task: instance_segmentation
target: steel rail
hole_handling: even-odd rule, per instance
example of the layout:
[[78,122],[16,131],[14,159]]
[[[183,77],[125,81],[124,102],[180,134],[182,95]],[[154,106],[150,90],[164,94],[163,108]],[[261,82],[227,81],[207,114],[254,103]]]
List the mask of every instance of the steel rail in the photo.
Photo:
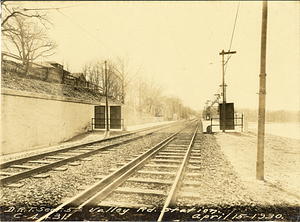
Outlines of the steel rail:
[[174,182],[169,193],[162,210],[157,221],[162,221],[163,218],[165,213],[166,208],[170,207],[175,205],[177,198],[179,189],[181,185],[181,182],[185,172],[192,149],[193,144],[197,133],[198,129],[200,123],[198,122],[196,129],[190,143],[187,151],[184,158],[182,163],[178,171]]
[[[69,162],[75,161],[82,158],[95,154],[98,152],[107,150],[113,147],[119,146],[132,141],[143,137],[149,134],[151,134],[154,132],[152,132],[132,138],[109,145],[80,154],[70,157],[66,157],[65,159],[61,160],[42,166],[41,166],[31,169],[18,173],[5,177],[0,179],[0,186],[4,186],[5,184],[17,181],[25,178],[30,176],[34,174],[41,173],[50,170],[55,167],[60,167],[58,166],[64,165]],[[48,156],[51,154],[55,154],[58,152],[56,151],[52,151],[54,152],[50,152],[46,153],[49,155],[39,155],[37,156],[43,157]],[[172,124],[171,126],[167,126],[163,128],[158,129],[157,131],[170,127],[172,127]],[[67,151],[74,148],[70,147],[63,151]],[[78,145],[80,146],[76,146],[76,149],[77,148],[83,145]],[[62,150],[59,151],[62,152]]]
[[19,163],[18,164],[32,160],[33,160],[45,157],[46,156],[53,155],[59,153],[68,151],[79,148],[85,146],[92,145],[96,143],[104,142],[118,138],[123,138],[121,137],[132,135],[130,134],[134,134],[137,132],[132,132],[130,133],[123,134],[121,135],[117,135],[113,137],[103,139],[94,141],[93,142],[89,142],[76,145],[70,145],[70,147],[59,149],[52,151],[50,151],[43,153],[30,156],[9,161],[5,162],[0,164],[0,169],[8,167],[11,165],[15,164]]
[[119,169],[110,174],[101,180],[64,203],[60,205],[52,211],[41,217],[36,221],[41,221],[46,220],[53,214],[67,206],[77,207],[63,219],[66,220],[72,215],[83,207],[86,206],[94,205],[105,198],[107,196],[117,187],[121,184],[133,173],[138,169],[144,165],[146,161],[150,158],[174,139],[176,135],[191,125],[191,123],[168,137],[144,153],[138,157],[134,159]]
[[[157,126],[153,126],[145,129],[134,131],[129,133],[121,134],[123,135],[118,135],[111,137],[103,139],[85,143],[80,144],[76,145],[70,145],[70,147],[59,149],[52,151],[50,151],[43,153],[17,159],[8,161],[3,163],[0,163],[0,169],[6,168],[14,164],[21,164],[21,163],[45,157],[46,156],[53,155],[62,152],[64,152],[79,148],[85,146],[92,145],[96,143],[100,143],[109,141],[115,139],[121,138],[127,136],[133,135],[138,133],[153,129],[153,128],[157,128]],[[168,127],[170,127],[175,123],[171,123],[158,130],[161,130]]]

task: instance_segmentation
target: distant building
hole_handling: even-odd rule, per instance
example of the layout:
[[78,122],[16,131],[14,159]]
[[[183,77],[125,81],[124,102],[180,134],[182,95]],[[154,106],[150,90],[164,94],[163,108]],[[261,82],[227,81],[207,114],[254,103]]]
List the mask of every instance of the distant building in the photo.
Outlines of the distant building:
[[[90,87],[95,90],[99,90],[97,86],[89,83],[86,79],[83,73],[71,73],[64,69],[63,65],[55,61],[35,61],[31,63],[29,69],[26,69],[14,55],[6,54],[2,53],[2,70],[8,73],[13,73],[18,75],[22,77],[27,77],[32,79],[36,79],[52,83],[57,83],[83,87]],[[18,61],[12,61],[7,59],[5,57],[12,58]],[[4,55],[5,59],[3,59]]]
[[83,73],[71,73],[70,75],[74,76],[76,79],[75,85],[77,86],[88,87],[88,82],[86,80],[85,75],[84,77]]
[[89,85],[89,84],[86,80],[85,75],[84,77],[83,73],[70,73],[64,76],[64,83],[67,84],[78,86],[84,87],[88,87]]
[[63,65],[60,64],[55,61],[36,61],[32,64],[35,65],[33,64],[38,64],[43,66],[45,67],[52,68],[54,67],[58,69],[63,69]]
[[[55,69],[57,74],[58,74],[60,79],[60,83],[77,86],[86,87],[89,85],[83,73],[70,73],[70,72],[63,69],[63,65],[60,64],[54,61],[43,61],[39,62],[35,62],[49,69]],[[53,75],[53,71],[51,74]]]
[[55,69],[58,74],[59,72],[59,74],[61,81],[60,81],[61,83],[71,85],[85,87],[89,87],[89,83],[87,82],[85,76],[84,77],[83,73],[70,73],[70,72],[63,69],[63,65],[60,64],[54,61],[42,61],[36,63],[39,64],[50,69]]
[[45,77],[40,79],[46,81],[60,83],[64,83],[65,76],[69,75],[71,73],[63,69],[63,65],[60,64],[54,61],[37,61],[32,64],[33,69],[34,68],[39,69],[43,69],[44,71],[39,73],[45,75]]

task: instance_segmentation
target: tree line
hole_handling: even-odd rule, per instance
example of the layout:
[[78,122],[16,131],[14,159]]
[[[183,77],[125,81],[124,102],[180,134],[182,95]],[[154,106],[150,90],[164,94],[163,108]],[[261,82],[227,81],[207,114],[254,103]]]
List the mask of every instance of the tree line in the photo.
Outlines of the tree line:
[[[279,110],[275,111],[271,110],[266,110],[266,114],[265,119],[266,117],[266,122],[272,122],[285,123],[289,123],[293,122],[300,123],[300,111],[295,111]],[[238,109],[236,110],[240,113],[244,113],[247,117],[249,122],[257,122],[258,120],[258,110],[256,109]]]
[[[152,116],[163,117],[169,120],[175,120],[185,119],[191,116],[197,116],[196,112],[186,106],[184,106],[182,100],[177,96],[164,94],[165,86],[161,85],[154,77],[147,77],[146,75],[142,75],[141,72],[143,69],[141,65],[136,69],[130,67],[128,57],[118,57],[115,59],[106,61],[107,65],[105,70],[104,64],[106,60],[102,59],[95,59],[86,63],[83,68],[83,73],[86,79],[91,83],[98,86],[101,92],[105,95],[107,86],[107,93],[110,98],[118,100],[139,112],[142,116],[147,114]],[[106,82],[106,75],[107,77],[107,85]]]

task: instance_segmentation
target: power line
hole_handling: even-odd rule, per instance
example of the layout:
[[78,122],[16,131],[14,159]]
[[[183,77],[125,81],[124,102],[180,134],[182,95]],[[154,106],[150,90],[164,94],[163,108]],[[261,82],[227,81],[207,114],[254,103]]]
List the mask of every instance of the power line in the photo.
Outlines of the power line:
[[41,10],[55,10],[69,8],[83,6],[93,4],[95,4],[95,2],[91,3],[89,3],[78,5],[72,5],[63,7],[53,8],[55,7],[49,8],[37,8],[29,9],[25,8],[22,10],[26,11]]
[[[238,14],[240,2],[239,0],[238,5],[235,18],[234,25],[231,37],[229,49],[228,51],[230,51],[232,44],[235,30]],[[226,74],[227,66],[228,62],[231,57],[231,55],[228,55],[227,59],[225,63],[226,64],[225,68],[225,72]]]
[[112,52],[113,52],[113,55],[116,59],[117,57],[117,53],[112,50],[111,48],[106,45],[93,35],[89,32],[86,30],[81,26],[74,21],[62,12],[57,8],[55,8],[51,5],[49,5],[55,9],[69,20],[85,32],[97,41],[108,49]]
[[[222,94],[223,100],[223,104],[224,104],[226,104],[225,95],[225,88],[226,86],[224,82],[224,78],[227,68],[228,62],[231,57],[231,54],[236,53],[235,51],[230,52],[231,46],[232,46],[233,38],[235,30],[238,14],[240,2],[239,0],[238,5],[235,18],[233,29],[231,37],[230,44],[228,52],[224,52],[224,50],[219,54],[222,55],[222,59],[223,73],[223,84],[221,85],[223,88]],[[228,56],[226,62],[224,62],[224,55],[227,54]],[[224,105],[223,108],[223,116],[225,116],[225,108],[226,106]],[[225,119],[223,120],[224,128],[225,130],[225,122],[224,124]],[[220,87],[219,89],[217,94],[220,94]],[[223,132],[225,132],[224,129]]]
[[177,44],[176,44],[173,33],[170,26],[166,15],[164,9],[162,5],[160,4],[161,7],[165,18],[168,25],[168,27],[172,37],[174,45],[175,45],[176,51],[179,57],[182,67],[184,68],[184,65],[183,65],[181,56],[178,50]]
[[236,14],[234,25],[232,34],[230,43],[229,50],[230,51],[232,45],[233,39],[234,34],[237,20],[238,14],[239,9],[240,1],[239,1]]

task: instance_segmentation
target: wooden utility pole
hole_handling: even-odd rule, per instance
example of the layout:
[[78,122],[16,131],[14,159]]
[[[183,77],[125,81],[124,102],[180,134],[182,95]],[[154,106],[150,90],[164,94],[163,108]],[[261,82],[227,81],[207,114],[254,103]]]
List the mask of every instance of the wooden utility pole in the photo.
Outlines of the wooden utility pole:
[[122,103],[124,106],[125,102],[125,81],[123,77],[122,79]]
[[[225,83],[225,71],[224,67],[225,67],[224,55],[227,54],[234,54],[237,52],[235,51],[231,51],[225,52],[223,49],[222,52],[218,54],[221,55],[222,55],[222,89],[223,99],[222,110],[219,111],[223,113],[222,114],[221,125],[223,130],[221,131],[225,132],[226,124],[226,100]],[[226,64],[228,61],[227,59],[227,61]]]
[[257,154],[256,175],[256,179],[260,180],[264,180],[264,148],[265,126],[265,115],[266,93],[266,50],[267,28],[267,16],[268,10],[267,5],[267,1],[263,1],[262,20],[261,43],[261,56],[260,73],[259,77],[260,77],[259,101],[258,122],[258,133]]
[[106,94],[106,130],[108,133],[109,129],[109,122],[108,107],[108,81],[107,66],[107,62],[105,59],[105,78]]

